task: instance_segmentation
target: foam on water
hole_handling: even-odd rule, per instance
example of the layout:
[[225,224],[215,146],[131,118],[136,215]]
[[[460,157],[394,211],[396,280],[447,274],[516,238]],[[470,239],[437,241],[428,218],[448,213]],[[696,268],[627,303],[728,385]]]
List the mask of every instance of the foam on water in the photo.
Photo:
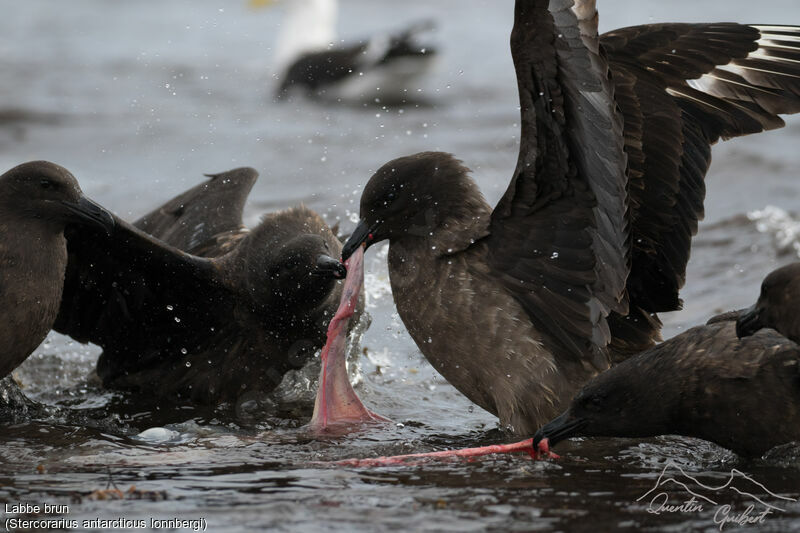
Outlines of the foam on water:
[[134,438],[152,444],[163,444],[176,441],[180,437],[180,433],[163,427],[153,427],[145,430],[136,435]]

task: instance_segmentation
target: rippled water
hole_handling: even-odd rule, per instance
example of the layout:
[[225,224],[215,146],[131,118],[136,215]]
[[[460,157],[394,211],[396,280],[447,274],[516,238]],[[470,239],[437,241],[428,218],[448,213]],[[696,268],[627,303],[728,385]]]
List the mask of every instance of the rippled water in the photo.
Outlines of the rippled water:
[[[205,518],[211,530],[450,530],[718,530],[710,504],[702,512],[648,513],[649,499],[636,500],[651,489],[666,465],[677,465],[708,483],[721,485],[734,467],[747,473],[775,494],[800,498],[798,450],[778,450],[762,461],[744,461],[712,444],[671,436],[645,441],[599,439],[564,443],[561,461],[533,463],[520,457],[363,470],[325,467],[317,462],[348,457],[405,453],[507,440],[491,416],[472,406],[429,367],[404,330],[391,302],[385,266],[385,246],[367,255],[368,308],[374,320],[362,343],[360,392],[367,404],[398,423],[324,441],[305,434],[297,422],[271,419],[245,424],[192,410],[190,406],[140,406],[118,394],[99,389],[90,376],[98,351],[53,335],[15,374],[27,396],[35,401],[0,430],[0,502],[69,504],[69,518]],[[303,202],[348,228],[363,184],[374,169],[393,157],[428,149],[456,152],[471,168],[490,202],[501,195],[515,162],[518,113],[513,72],[507,47],[512,2],[508,0],[390,1],[342,0],[340,27],[343,36],[358,36],[429,16],[439,21],[438,43],[443,52],[436,72],[421,88],[430,106],[399,109],[319,106],[302,102],[282,106],[271,102],[270,53],[281,11],[250,12],[239,2],[192,0],[119,2],[31,0],[7,4],[0,22],[0,169],[37,157],[55,161],[74,171],[87,194],[130,220],[200,180],[201,174],[249,164],[262,172],[247,208],[247,222],[254,223],[263,212]],[[760,278],[775,266],[797,258],[800,226],[800,121],[793,119],[784,130],[720,145],[708,179],[707,219],[696,239],[684,296],[686,310],[666,317],[666,336],[706,320],[711,314],[749,304],[757,295]],[[800,5],[794,0],[765,1],[721,0],[663,2],[599,0],[604,29],[662,20],[800,23]],[[756,489],[764,501],[779,506],[756,530],[798,530],[800,506]],[[135,484],[142,499],[96,500],[90,494],[112,483],[124,490]],[[742,513],[751,500],[730,490],[719,494],[719,503]],[[135,436],[151,427],[167,427],[148,442]]]

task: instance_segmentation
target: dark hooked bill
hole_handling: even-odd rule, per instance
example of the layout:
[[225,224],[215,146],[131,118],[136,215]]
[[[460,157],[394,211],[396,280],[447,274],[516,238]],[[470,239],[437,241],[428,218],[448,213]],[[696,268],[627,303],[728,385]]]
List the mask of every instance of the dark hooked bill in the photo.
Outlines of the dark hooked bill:
[[115,227],[113,216],[101,206],[82,195],[77,202],[62,201],[61,204],[66,210],[69,218],[74,221],[80,223],[86,223],[98,226],[110,235]]
[[335,279],[345,279],[347,274],[347,270],[345,266],[342,262],[322,253],[317,259],[315,268],[313,274],[324,277],[331,277]]
[[344,245],[342,251],[342,260],[344,261],[348,260],[353,253],[363,244],[365,245],[365,249],[372,245],[375,241],[374,235],[379,224],[377,223],[370,225],[362,218]]
[[736,333],[738,338],[741,338],[753,335],[763,327],[760,320],[760,313],[755,304],[742,312],[736,322]]
[[562,414],[545,425],[538,430],[533,438],[533,446],[538,447],[539,443],[547,439],[550,446],[553,446],[562,440],[575,436],[579,436],[579,432],[584,425],[583,419],[571,417],[568,410]]

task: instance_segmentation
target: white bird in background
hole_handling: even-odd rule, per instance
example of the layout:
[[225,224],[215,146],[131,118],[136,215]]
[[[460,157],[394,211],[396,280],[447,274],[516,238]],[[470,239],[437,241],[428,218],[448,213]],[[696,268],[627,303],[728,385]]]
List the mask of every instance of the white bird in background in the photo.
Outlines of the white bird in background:
[[337,0],[249,0],[250,7],[262,7],[280,3],[286,3],[286,14],[279,33],[275,53],[275,67],[280,84],[275,95],[280,99],[284,99],[296,91],[328,101],[393,104],[419,100],[420,87],[416,81],[430,70],[436,56],[436,50],[430,46],[421,44],[417,40],[418,35],[433,28],[433,21],[416,22],[400,32],[380,34],[348,44],[336,43]]

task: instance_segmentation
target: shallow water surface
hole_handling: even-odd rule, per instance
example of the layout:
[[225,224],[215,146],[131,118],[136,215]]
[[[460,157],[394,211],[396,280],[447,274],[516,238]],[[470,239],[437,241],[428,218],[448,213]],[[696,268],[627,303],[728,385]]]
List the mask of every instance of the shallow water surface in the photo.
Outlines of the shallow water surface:
[[[533,462],[521,456],[367,469],[335,468],[321,463],[337,459],[417,452],[509,440],[491,416],[474,407],[431,369],[406,333],[391,301],[385,264],[386,246],[375,246],[366,257],[368,308],[373,320],[358,349],[359,392],[367,405],[396,422],[343,437],[315,439],[290,419],[242,420],[177,405],[143,406],[118,393],[101,390],[91,375],[98,351],[54,335],[15,373],[27,397],[41,405],[19,403],[13,419],[0,430],[0,503],[68,504],[68,519],[205,519],[209,530],[361,531],[398,529],[416,531],[721,530],[714,517],[741,515],[753,503],[752,515],[770,509],[762,524],[725,524],[723,530],[790,531],[800,529],[800,504],[782,498],[800,498],[800,462],[795,447],[775,451],[766,458],[747,462],[711,444],[684,438],[573,441],[559,446],[560,461]],[[271,102],[270,56],[281,10],[250,12],[241,3],[204,0],[114,2],[79,0],[66,3],[29,0],[4,10],[0,48],[0,168],[43,157],[72,169],[87,194],[131,221],[202,178],[202,174],[249,164],[262,172],[246,210],[248,224],[267,211],[302,202],[350,230],[362,186],[374,170],[393,157],[430,149],[451,151],[467,162],[490,202],[502,195],[516,160],[518,113],[513,71],[507,45],[512,17],[511,0],[406,1],[342,0],[340,26],[342,36],[359,36],[430,16],[440,23],[435,43],[443,50],[437,71],[418,88],[429,105],[398,108],[317,105],[302,101],[281,105]],[[800,241],[800,121],[790,118],[785,129],[719,145],[708,178],[707,217],[695,242],[681,311],[664,317],[669,337],[718,313],[752,303],[762,276],[778,265],[797,259]],[[800,5],[794,0],[721,0],[664,2],[600,0],[603,29],[662,20],[800,23]],[[662,475],[686,482],[714,503],[655,514],[662,491],[677,505],[690,499],[676,483],[648,495]],[[96,489],[137,487],[125,500],[97,499]],[[760,502],[731,488],[707,489],[726,485],[734,468],[750,476],[733,474],[732,486],[759,497]],[[314,387],[299,378],[292,393],[311,395]],[[0,391],[3,397],[15,392],[7,384]]]

